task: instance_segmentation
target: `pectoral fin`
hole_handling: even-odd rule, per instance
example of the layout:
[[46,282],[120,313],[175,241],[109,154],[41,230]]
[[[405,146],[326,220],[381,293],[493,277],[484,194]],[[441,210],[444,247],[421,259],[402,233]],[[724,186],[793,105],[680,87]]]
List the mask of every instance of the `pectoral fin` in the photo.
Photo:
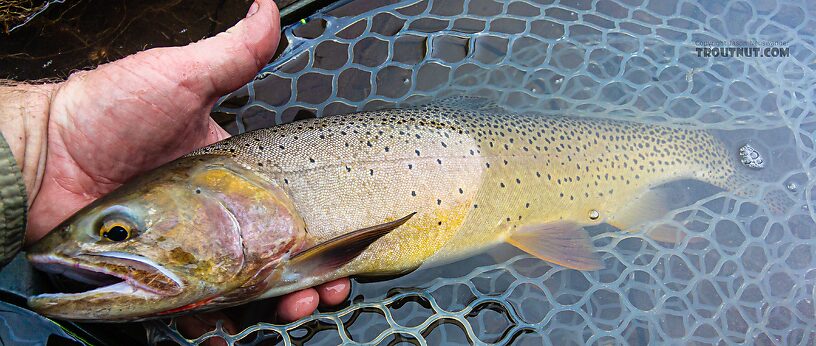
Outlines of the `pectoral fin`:
[[323,242],[293,256],[289,261],[289,267],[294,272],[306,275],[321,275],[341,267],[355,258],[377,240],[408,221],[416,213],[411,213],[403,218],[390,222],[358,230]]
[[543,260],[576,270],[596,270],[602,268],[602,264],[594,253],[594,249],[587,232],[579,224],[563,221],[523,227],[512,232],[507,242],[528,253]]

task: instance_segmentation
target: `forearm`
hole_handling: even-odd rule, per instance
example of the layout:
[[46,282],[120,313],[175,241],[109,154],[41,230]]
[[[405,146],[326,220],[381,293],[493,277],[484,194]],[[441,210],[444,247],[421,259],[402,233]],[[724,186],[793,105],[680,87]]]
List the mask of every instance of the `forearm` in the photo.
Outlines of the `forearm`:
[[24,84],[16,84],[0,80],[0,131],[5,139],[22,174],[27,194],[27,202],[30,206],[37,194],[44,172],[47,142],[47,128],[50,103],[51,97],[57,84],[42,84],[38,85]]

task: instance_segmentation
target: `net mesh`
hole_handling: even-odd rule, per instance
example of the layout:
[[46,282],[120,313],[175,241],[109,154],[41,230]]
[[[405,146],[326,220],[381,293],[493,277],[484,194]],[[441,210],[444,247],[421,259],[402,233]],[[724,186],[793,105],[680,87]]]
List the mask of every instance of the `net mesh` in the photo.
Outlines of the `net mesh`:
[[[683,1],[511,1],[473,0],[413,1],[357,1],[333,7],[285,30],[288,48],[248,85],[222,99],[212,111],[233,134],[304,118],[415,104],[455,95],[483,96],[514,112],[617,118],[725,131],[722,138],[736,149],[746,144],[764,156],[766,180],[757,195],[744,197],[703,189],[703,198],[678,208],[643,228],[666,222],[682,228],[690,236],[678,244],[659,243],[643,236],[643,232],[624,233],[603,225],[590,230],[606,269],[582,273],[550,265],[505,246],[452,265],[419,271],[391,281],[354,284],[351,303],[336,311],[324,311],[288,325],[257,323],[232,336],[219,328],[192,341],[179,335],[173,322],[149,325],[151,339],[196,344],[215,336],[231,343],[349,344],[556,344],[811,344],[816,343],[816,251],[814,206],[816,154],[816,72],[816,5],[803,1],[715,1],[699,4]],[[718,41],[730,47],[743,45],[732,40],[746,40],[760,48],[788,48],[789,57],[698,57],[696,50]],[[770,196],[790,202],[782,214],[774,213],[763,202]]]

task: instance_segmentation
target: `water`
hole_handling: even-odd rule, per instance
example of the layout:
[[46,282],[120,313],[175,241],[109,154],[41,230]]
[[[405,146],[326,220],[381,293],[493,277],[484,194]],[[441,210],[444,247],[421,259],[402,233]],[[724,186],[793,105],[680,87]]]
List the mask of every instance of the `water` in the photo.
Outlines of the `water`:
[[[645,230],[665,222],[681,227],[688,236],[678,244],[659,243],[644,236],[642,232],[624,233],[604,225],[590,230],[606,269],[593,272],[567,270],[536,260],[508,246],[451,265],[419,271],[391,281],[355,284],[350,304],[285,325],[255,324],[227,340],[251,343],[266,339],[272,343],[349,344],[573,344],[816,344],[816,239],[816,215],[813,211],[816,126],[816,44],[816,5],[800,1],[714,1],[699,5],[687,2],[593,1],[409,1],[357,1],[325,12],[286,30],[287,50],[246,86],[218,102],[213,113],[234,133],[310,117],[417,104],[451,95],[483,96],[514,112],[605,117],[713,130],[736,151],[748,144],[744,157],[767,178],[755,196],[743,197],[694,185],[684,187],[685,201],[663,218],[643,226]],[[752,40],[761,47],[789,48],[790,56],[753,58],[698,57],[697,50],[731,40]],[[153,328],[151,336],[186,342],[171,330]],[[782,215],[772,214],[766,195],[786,206]]]
[[[25,6],[45,5],[27,19],[10,23],[9,30],[19,23],[16,29],[3,33],[0,42],[0,78],[15,80],[64,79],[76,70],[89,69],[110,61],[114,61],[148,48],[185,45],[226,30],[244,17],[251,0],[204,0],[193,2],[169,0],[131,2],[100,0],[13,0],[3,2],[0,12],[8,8],[8,3],[15,2]],[[5,28],[0,17],[0,32]]]

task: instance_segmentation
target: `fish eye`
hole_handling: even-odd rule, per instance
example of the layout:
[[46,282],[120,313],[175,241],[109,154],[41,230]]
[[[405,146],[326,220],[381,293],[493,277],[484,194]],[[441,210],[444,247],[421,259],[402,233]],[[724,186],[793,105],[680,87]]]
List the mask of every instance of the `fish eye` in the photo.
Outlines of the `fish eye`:
[[135,228],[129,223],[122,220],[111,220],[103,223],[99,231],[99,236],[113,242],[121,242],[132,238],[135,234]]

